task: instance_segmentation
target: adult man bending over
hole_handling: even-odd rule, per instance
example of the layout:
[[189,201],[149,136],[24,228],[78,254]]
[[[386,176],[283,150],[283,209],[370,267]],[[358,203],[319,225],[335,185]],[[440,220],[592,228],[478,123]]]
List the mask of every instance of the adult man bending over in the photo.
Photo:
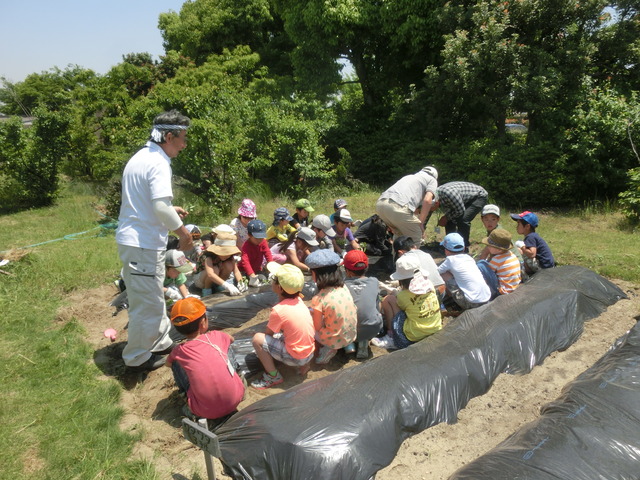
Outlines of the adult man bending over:
[[394,239],[402,235],[409,236],[419,243],[422,238],[426,222],[434,201],[437,187],[438,172],[433,166],[426,166],[417,173],[405,176],[400,179],[380,196],[376,204],[376,213],[394,233]]
[[123,278],[127,287],[129,307],[128,342],[122,353],[123,359],[130,371],[149,371],[161,367],[165,362],[164,355],[168,354],[174,345],[169,335],[170,321],[167,315],[163,292],[163,283],[165,275],[165,254],[169,229],[174,231],[179,239],[179,250],[188,251],[193,248],[193,239],[181,220],[188,214],[183,208],[172,206],[171,162],[186,145],[186,135],[190,119],[175,110],[160,114],[155,118],[149,141],[127,162],[122,179],[122,201],[116,238],[120,258],[123,264]]
[[457,181],[443,184],[438,187],[436,193],[437,200],[432,209],[440,207],[444,213],[439,222],[439,226],[444,226],[447,234],[458,232],[464,240],[465,246],[465,252],[468,252],[470,243],[469,239],[472,221],[487,203],[488,192],[482,187],[473,183]]

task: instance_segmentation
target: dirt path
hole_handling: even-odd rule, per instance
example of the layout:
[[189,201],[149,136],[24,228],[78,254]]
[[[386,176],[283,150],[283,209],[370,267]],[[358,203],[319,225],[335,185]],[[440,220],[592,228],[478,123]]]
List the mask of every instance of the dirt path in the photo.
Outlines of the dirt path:
[[[393,463],[378,473],[377,480],[446,479],[458,468],[488,451],[520,427],[537,418],[540,407],[558,397],[563,386],[589,367],[606,352],[615,340],[633,326],[640,314],[640,287],[624,282],[615,282],[631,297],[615,304],[599,317],[586,323],[584,333],[576,343],[564,352],[555,352],[529,374],[520,376],[500,375],[488,393],[472,400],[459,414],[458,424],[452,425],[438,425],[404,441]],[[170,370],[165,368],[152,372],[145,378],[132,378],[124,375],[124,365],[120,356],[126,337],[127,312],[112,316],[114,309],[107,304],[117,293],[112,285],[100,288],[71,294],[68,305],[59,312],[59,319],[64,321],[75,317],[86,329],[87,339],[96,349],[94,361],[106,378],[117,378],[123,387],[122,405],[126,412],[121,423],[122,429],[135,433],[142,433],[143,440],[137,444],[134,455],[151,460],[163,479],[191,479],[197,474],[202,478],[207,478],[202,453],[182,437],[180,409],[183,404],[177,393]],[[293,370],[284,368],[285,382],[274,389],[259,391],[249,388],[240,409],[266,396],[281,392],[303,381]],[[357,364],[354,358],[349,361],[337,357],[327,368],[314,367],[306,379],[314,379]],[[103,336],[103,331],[111,326],[120,333],[114,343]],[[263,322],[267,319],[268,311],[263,311],[243,328]],[[224,478],[220,464],[216,460],[216,470],[219,478]],[[384,355],[384,351],[374,348],[374,355]]]

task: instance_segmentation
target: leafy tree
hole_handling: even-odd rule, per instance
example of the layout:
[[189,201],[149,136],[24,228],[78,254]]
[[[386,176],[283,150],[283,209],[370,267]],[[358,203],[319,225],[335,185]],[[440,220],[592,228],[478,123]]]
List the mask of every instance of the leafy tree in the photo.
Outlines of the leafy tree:
[[624,94],[640,90],[640,24],[639,20],[640,4],[637,0],[623,0],[619,1],[608,2],[610,10],[602,14],[603,27],[595,33],[598,47],[593,56],[593,76],[596,81],[609,83],[620,92]]
[[27,76],[24,81],[13,84],[2,79],[3,87],[0,91],[0,111],[5,114],[30,116],[35,108],[41,105],[53,110],[62,108],[69,102],[69,93],[75,89],[82,88],[96,78],[96,74],[91,70],[71,65],[64,70],[55,67],[46,72],[32,74]]
[[198,65],[203,64],[211,54],[220,55],[225,50],[231,50],[240,45],[249,46],[251,50],[259,54],[263,65],[267,65],[275,75],[291,75],[291,68],[288,56],[293,46],[284,31],[281,19],[274,12],[270,0],[196,0],[184,3],[179,13],[173,12],[160,14],[159,25],[164,41],[165,51],[177,51],[182,55],[192,59]]

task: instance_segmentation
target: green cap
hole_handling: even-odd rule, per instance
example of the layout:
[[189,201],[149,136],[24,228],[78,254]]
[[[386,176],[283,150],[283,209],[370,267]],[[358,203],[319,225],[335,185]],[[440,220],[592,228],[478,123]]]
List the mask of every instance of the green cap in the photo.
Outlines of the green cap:
[[314,212],[314,208],[312,207],[310,202],[308,199],[302,198],[297,201],[295,205],[296,208],[299,208],[307,210],[307,212],[311,213]]
[[268,262],[267,267],[268,271],[277,277],[278,283],[284,291],[290,294],[293,294],[301,291],[304,285],[304,276],[301,270],[293,264],[285,264],[281,265],[276,262]]

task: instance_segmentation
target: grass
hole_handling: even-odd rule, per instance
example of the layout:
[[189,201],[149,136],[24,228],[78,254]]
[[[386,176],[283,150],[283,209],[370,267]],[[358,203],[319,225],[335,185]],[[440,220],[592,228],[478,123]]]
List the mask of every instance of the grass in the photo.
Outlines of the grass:
[[[96,287],[110,281],[120,269],[112,233],[99,228],[74,240],[63,240],[47,243],[29,250],[28,255],[2,268],[13,275],[3,275],[0,287],[0,378],[3,386],[0,404],[0,478],[13,479],[64,478],[156,478],[152,467],[141,462],[126,461],[137,438],[120,430],[119,423],[122,412],[119,406],[121,387],[115,380],[99,380],[99,371],[93,362],[93,351],[83,340],[84,332],[75,319],[63,322],[57,319],[56,312],[63,303],[65,294],[74,290]],[[83,188],[72,187],[64,193],[57,206],[0,217],[0,244],[4,250],[47,241],[94,228],[100,218],[90,205],[96,199]]]
[[[0,248],[4,251],[34,244],[42,244],[27,250],[18,249],[11,253],[28,252],[25,256],[2,268],[13,275],[0,275],[0,380],[3,386],[0,402],[0,479],[95,478],[157,479],[152,463],[130,460],[137,437],[119,429],[122,411],[119,405],[122,386],[113,379],[104,380],[93,362],[93,349],[85,342],[83,329],[75,319],[61,321],[56,314],[69,292],[88,289],[111,282],[118,274],[120,267],[112,230],[97,228],[102,218],[92,206],[97,200],[90,188],[79,184],[70,184],[55,206],[0,217]],[[539,232],[549,243],[559,264],[582,264],[605,276],[640,283],[640,237],[624,226],[624,220],[612,205],[586,207],[574,212],[540,214]],[[332,213],[334,198],[345,198],[354,219],[364,219],[372,214],[378,192],[363,190],[351,195],[335,191],[312,191],[307,195],[318,213]],[[286,197],[264,198],[266,192],[252,197],[258,205],[259,217],[269,222],[273,209],[284,205],[292,209],[295,199]],[[479,241],[485,233],[479,218],[473,222],[472,239]],[[504,209],[502,225],[515,235],[515,225]],[[219,223],[220,219],[203,219],[204,225]],[[433,239],[442,239],[442,234],[429,233]],[[87,231],[78,237],[68,235]],[[428,228],[433,232],[434,218]]]

